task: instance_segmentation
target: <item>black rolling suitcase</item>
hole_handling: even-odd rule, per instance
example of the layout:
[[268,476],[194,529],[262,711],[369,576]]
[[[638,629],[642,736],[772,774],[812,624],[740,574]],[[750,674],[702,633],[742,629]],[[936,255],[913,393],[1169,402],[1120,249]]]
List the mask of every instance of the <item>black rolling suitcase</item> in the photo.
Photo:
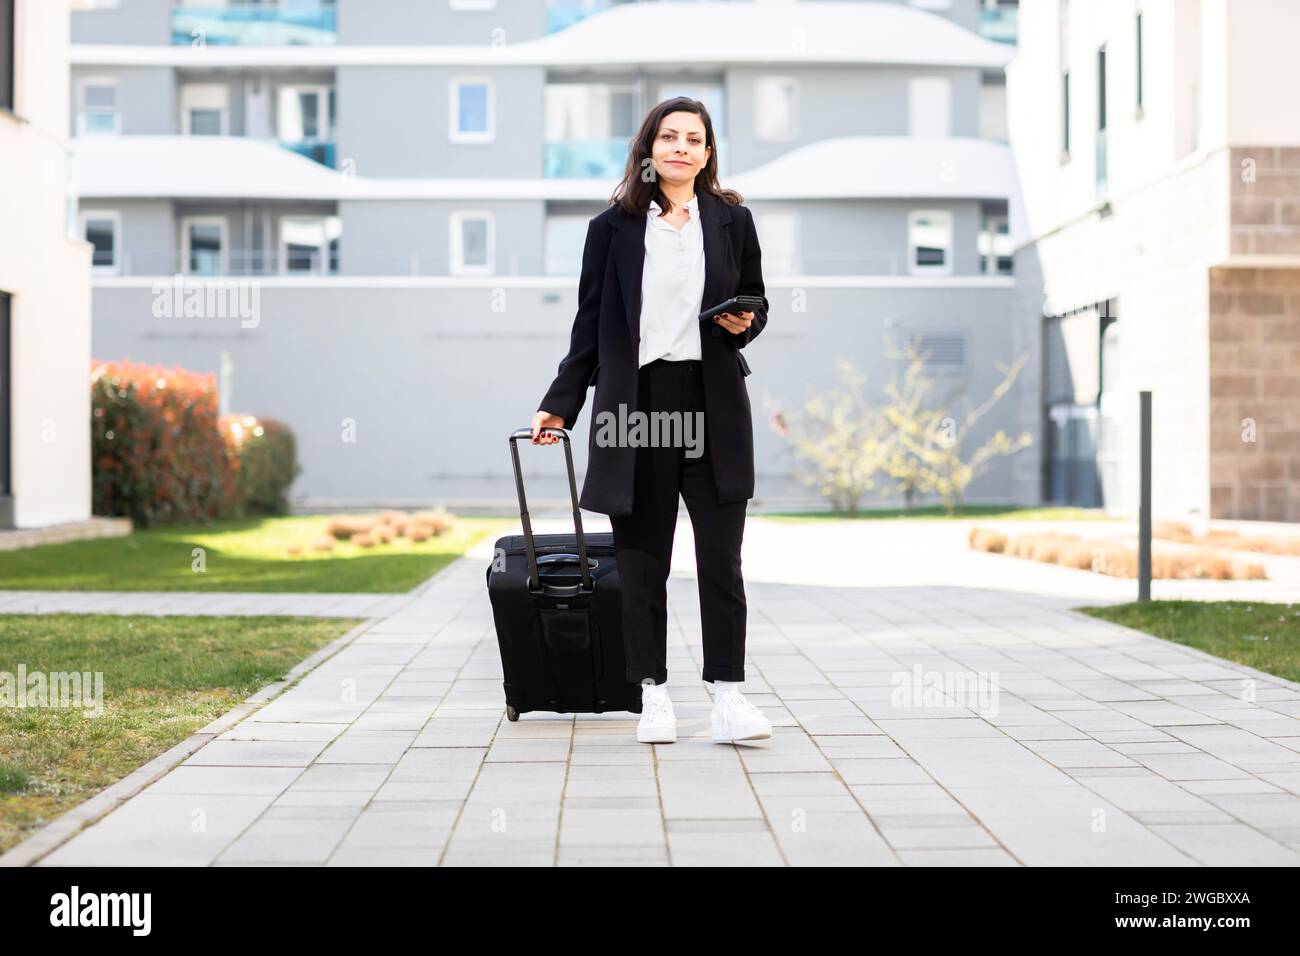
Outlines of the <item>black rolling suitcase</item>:
[[509,439],[524,534],[500,537],[487,572],[487,583],[502,660],[507,717],[512,721],[530,710],[564,713],[641,712],[641,687],[626,680],[622,620],[622,591],[611,533],[583,534],[569,435],[561,429],[547,429],[563,439],[576,534],[532,535],[516,442],[531,438],[530,428],[515,431]]

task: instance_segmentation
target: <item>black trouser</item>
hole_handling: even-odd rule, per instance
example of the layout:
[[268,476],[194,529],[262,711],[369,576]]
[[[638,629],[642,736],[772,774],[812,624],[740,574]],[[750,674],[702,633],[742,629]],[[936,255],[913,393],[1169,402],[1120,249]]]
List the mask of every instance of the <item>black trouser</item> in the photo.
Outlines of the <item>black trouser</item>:
[[[741,570],[741,546],[748,501],[720,504],[717,499],[712,462],[702,426],[694,431],[674,433],[690,442],[678,441],[664,448],[641,444],[636,449],[633,511],[629,516],[610,516],[623,590],[623,616],[628,680],[637,684],[649,677],[659,684],[667,681],[667,583],[680,494],[685,500],[694,532],[703,643],[703,680],[743,681],[747,607]],[[705,406],[701,361],[657,360],[639,368],[638,410],[649,415],[655,412],[682,412],[700,425]]]

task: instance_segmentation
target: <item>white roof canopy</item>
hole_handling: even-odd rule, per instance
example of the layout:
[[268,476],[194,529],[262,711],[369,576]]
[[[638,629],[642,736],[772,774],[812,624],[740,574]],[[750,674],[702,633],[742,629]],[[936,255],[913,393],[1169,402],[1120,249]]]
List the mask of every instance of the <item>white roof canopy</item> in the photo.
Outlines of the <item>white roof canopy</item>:
[[[607,200],[617,181],[610,179],[520,178],[400,179],[353,176],[318,164],[272,142],[238,137],[198,136],[84,136],[73,140],[80,196],[87,198],[183,198],[295,200],[543,199]],[[875,198],[1005,198],[1011,195],[1014,176],[1008,145],[981,139],[853,136],[823,140],[796,149],[760,167],[723,178],[723,185],[739,190],[748,200]]]
[[75,65],[164,65],[191,68],[217,68],[361,65],[592,66],[636,68],[647,65],[697,63],[722,66],[769,64],[914,64],[1002,69],[1016,52],[1011,46],[989,41],[941,16],[905,4],[878,2],[803,2],[782,4],[730,2],[671,3],[629,3],[604,10],[556,33],[515,44],[388,46],[323,45],[307,46],[72,45],[71,62]]

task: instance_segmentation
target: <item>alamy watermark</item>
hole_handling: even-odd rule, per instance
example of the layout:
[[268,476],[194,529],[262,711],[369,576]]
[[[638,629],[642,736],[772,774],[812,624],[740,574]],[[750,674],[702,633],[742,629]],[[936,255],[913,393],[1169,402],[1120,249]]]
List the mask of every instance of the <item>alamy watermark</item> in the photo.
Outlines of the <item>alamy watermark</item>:
[[68,893],[55,893],[50,899],[51,909],[49,920],[52,927],[123,927],[131,929],[134,936],[148,936],[151,931],[151,911],[152,897],[150,892],[81,892],[79,885],[72,885]]
[[211,280],[196,279],[177,273],[169,280],[155,282],[152,287],[153,296],[152,313],[155,318],[238,318],[242,328],[256,328],[260,323],[260,283],[250,280],[229,279]]
[[28,708],[37,707],[84,710],[89,717],[100,717],[103,713],[104,687],[104,672],[60,672],[28,671],[25,664],[19,663],[17,673],[0,671],[0,707]]
[[617,413],[605,409],[596,415],[594,424],[596,428],[595,443],[602,447],[684,447],[688,458],[697,458],[703,455],[704,429],[704,412],[663,411],[647,412],[637,410],[629,411],[625,403],[619,403]]
[[986,719],[994,717],[999,713],[999,677],[996,672],[950,671],[926,671],[917,663],[910,672],[894,672],[889,683],[895,687],[889,700],[894,708],[968,708]]

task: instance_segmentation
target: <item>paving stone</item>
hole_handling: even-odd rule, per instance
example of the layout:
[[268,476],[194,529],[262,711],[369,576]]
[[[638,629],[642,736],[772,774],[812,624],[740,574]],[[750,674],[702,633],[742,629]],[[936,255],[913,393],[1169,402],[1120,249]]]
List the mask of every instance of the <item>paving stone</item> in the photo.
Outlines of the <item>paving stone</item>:
[[895,850],[929,848],[995,848],[998,844],[989,833],[977,826],[951,826],[929,827],[907,826],[888,826],[886,820],[877,820],[882,836]]
[[329,744],[329,740],[209,740],[206,745],[186,759],[185,766],[257,767],[304,767],[316,759]]
[[159,866],[203,866],[210,863],[257,818],[273,799],[271,795],[202,795],[141,793],[43,858],[38,864],[44,866],[125,866],[147,859]]
[[1200,825],[1174,824],[1150,826],[1152,831],[1202,864],[1209,866],[1300,866],[1300,853],[1242,824],[1222,824]]

